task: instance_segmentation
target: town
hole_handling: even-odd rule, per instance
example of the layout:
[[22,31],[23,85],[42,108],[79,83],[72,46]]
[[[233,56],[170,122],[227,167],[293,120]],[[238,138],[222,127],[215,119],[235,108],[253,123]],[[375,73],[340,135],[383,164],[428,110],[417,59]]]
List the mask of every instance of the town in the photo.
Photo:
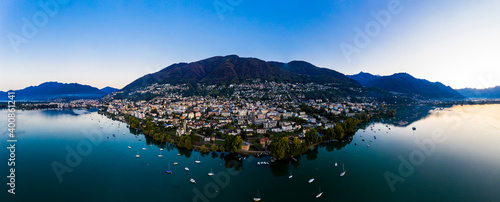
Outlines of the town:
[[[316,84],[293,84],[269,82],[256,82],[252,84],[232,84],[228,86],[198,86],[197,92],[211,92],[206,95],[189,95],[191,86],[185,85],[155,84],[144,88],[140,88],[128,93],[128,98],[118,99],[123,92],[116,92],[105,97],[99,102],[100,112],[114,119],[128,123],[131,129],[138,130],[157,141],[171,143],[183,148],[200,150],[201,152],[220,151],[226,151],[232,153],[272,154],[277,159],[289,158],[304,152],[311,146],[320,142],[341,140],[355,132],[355,127],[362,122],[367,122],[372,118],[395,116],[395,111],[384,107],[383,103],[369,102],[354,103],[346,100],[338,101],[332,101],[320,99],[306,99],[305,93],[323,91],[333,91],[338,87]],[[141,100],[146,96],[150,100]]]

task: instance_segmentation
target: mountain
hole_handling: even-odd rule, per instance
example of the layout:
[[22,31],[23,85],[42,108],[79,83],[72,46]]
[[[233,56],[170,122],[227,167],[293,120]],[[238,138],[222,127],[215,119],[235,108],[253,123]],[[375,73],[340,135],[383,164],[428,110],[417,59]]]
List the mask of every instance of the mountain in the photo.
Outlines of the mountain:
[[192,84],[196,83],[217,84],[239,83],[244,82],[249,79],[258,79],[279,82],[291,82],[295,83],[310,82],[315,82],[336,83],[349,86],[360,86],[359,83],[336,71],[324,68],[320,68],[306,62],[299,61],[295,61],[288,63],[268,62],[255,58],[245,58],[234,55],[218,56],[190,63],[179,63],[171,65],[156,73],[146,75],[134,81],[122,89],[127,90],[135,88],[148,86],[154,83],[162,84],[167,83],[173,84],[186,83]]
[[451,87],[443,85],[442,83],[436,82],[431,82],[424,79],[419,79],[414,77],[409,74],[405,73],[398,73],[388,76],[369,76],[372,74],[360,73],[362,75],[353,75],[349,77],[356,79],[359,79],[358,82],[363,83],[367,87],[374,87],[383,89],[388,91],[392,91],[402,93],[413,95],[419,95],[425,98],[442,99],[447,98],[460,99],[464,98],[464,96],[451,88]]
[[108,87],[106,87],[99,90],[103,92],[106,94],[109,94],[117,91],[120,90],[112,87],[106,86]]
[[[16,95],[15,99],[21,101],[21,100],[38,101],[45,101],[57,99],[61,98],[66,99],[98,99],[107,94],[102,91],[91,86],[74,83],[68,83],[70,84],[55,82],[46,82],[36,86],[31,86],[20,90],[16,90]],[[1,100],[6,100],[6,92],[1,92]]]
[[380,75],[373,75],[369,73],[366,73],[361,71],[360,73],[353,75],[347,75],[348,77],[357,81],[361,84],[361,85],[366,86],[366,84],[372,81],[381,77]]
[[500,86],[498,86],[494,87],[485,89],[475,89],[471,88],[457,89],[458,92],[465,96],[469,98],[500,98]]

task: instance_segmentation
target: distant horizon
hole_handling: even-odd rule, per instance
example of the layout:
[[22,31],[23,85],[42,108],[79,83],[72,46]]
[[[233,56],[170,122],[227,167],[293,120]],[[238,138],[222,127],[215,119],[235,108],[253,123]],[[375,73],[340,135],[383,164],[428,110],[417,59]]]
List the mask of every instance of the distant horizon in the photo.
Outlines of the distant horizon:
[[0,91],[21,89],[48,81],[85,84],[99,88],[110,86],[120,89],[136,79],[179,62],[194,62],[210,57],[234,54],[244,57],[253,57],[268,61],[288,62],[294,60],[300,60],[349,75],[356,74],[360,71],[383,75],[406,72],[417,78],[442,83],[455,89],[470,88],[482,89],[500,86],[500,59],[496,54],[500,45],[500,12],[500,2],[484,0],[474,1],[459,0],[427,1],[393,0],[371,1],[336,1],[320,0],[312,2],[278,1],[172,1],[162,2],[147,0],[138,2],[130,1],[104,1],[92,0],[83,2],[55,0],[26,2],[16,1],[0,1],[0,68],[6,76],[0,82]]

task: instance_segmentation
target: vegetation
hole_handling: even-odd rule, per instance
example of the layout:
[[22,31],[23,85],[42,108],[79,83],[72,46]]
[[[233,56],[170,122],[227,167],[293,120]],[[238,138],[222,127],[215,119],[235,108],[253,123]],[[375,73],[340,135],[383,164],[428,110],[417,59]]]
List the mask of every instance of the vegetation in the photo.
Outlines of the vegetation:
[[270,148],[271,152],[276,159],[280,160],[284,158],[286,154],[290,152],[290,147],[288,139],[286,136],[281,136],[283,137],[275,137],[271,143]]
[[243,140],[242,140],[241,136],[237,135],[227,135],[225,139],[225,141],[224,146],[225,150],[231,153],[237,153],[241,148],[243,144]]

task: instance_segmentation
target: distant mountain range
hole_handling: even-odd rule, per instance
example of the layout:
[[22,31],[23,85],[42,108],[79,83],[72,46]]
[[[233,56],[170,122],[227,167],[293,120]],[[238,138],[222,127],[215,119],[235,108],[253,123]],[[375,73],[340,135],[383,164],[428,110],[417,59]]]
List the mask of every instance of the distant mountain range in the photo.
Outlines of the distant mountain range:
[[500,98],[500,86],[498,86],[494,87],[485,89],[475,89],[471,88],[457,89],[458,92],[465,96],[469,98]]
[[255,58],[246,58],[235,55],[230,55],[226,56],[218,56],[190,63],[179,63],[171,65],[155,73],[146,75],[134,81],[121,90],[129,90],[135,88],[148,86],[154,83],[165,84],[167,83],[172,84],[186,83],[193,84],[198,83],[217,84],[241,83],[249,80],[258,79],[270,81],[300,83],[308,82],[329,83],[335,83],[340,85],[353,86],[361,86],[358,82],[347,77],[343,74],[330,69],[317,67],[309,63],[301,61],[293,61],[288,63],[272,62],[268,62]]
[[439,82],[431,82],[424,79],[419,79],[414,77],[409,74],[405,73],[397,73],[389,76],[385,76],[373,75],[368,73],[360,72],[359,74],[347,76],[355,80],[356,80],[364,86],[369,87],[373,87],[391,91],[413,95],[419,95],[425,98],[442,99],[460,99],[465,98],[464,96],[450,87],[446,86]]
[[117,91],[120,90],[112,87],[106,86],[108,87],[106,87],[99,90],[103,92],[106,94],[109,94]]
[[[31,86],[20,90],[16,90],[16,95],[15,99],[19,101],[45,101],[57,99],[97,99],[101,98],[111,92],[119,90],[111,87],[107,87],[100,90],[94,87],[87,85],[83,85],[75,83],[68,83],[50,82],[46,82],[36,86]],[[0,91],[0,100],[7,100],[7,92]]]

